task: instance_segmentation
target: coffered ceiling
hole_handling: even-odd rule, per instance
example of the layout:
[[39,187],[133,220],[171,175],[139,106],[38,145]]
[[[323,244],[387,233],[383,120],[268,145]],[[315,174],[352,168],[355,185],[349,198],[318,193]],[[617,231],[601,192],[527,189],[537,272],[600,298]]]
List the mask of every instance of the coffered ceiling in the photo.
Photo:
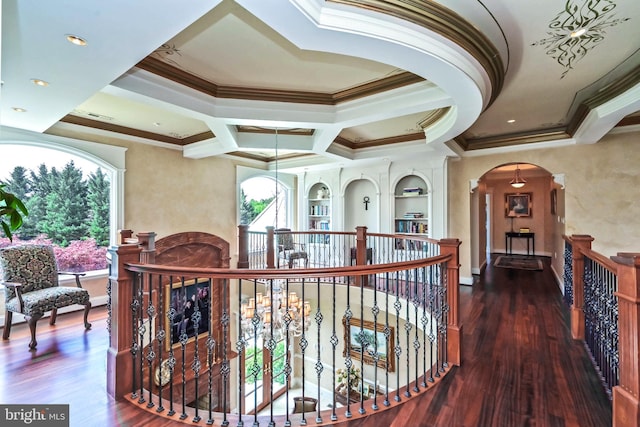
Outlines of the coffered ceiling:
[[[295,169],[387,159],[477,155],[498,150],[512,150],[552,144],[594,143],[614,128],[640,127],[640,3],[620,0],[581,0],[518,2],[507,0],[461,1],[339,0],[153,0],[96,2],[4,0],[2,6],[0,125],[44,133],[53,126],[74,126],[132,136],[134,140],[181,150],[186,157],[230,156],[271,169],[277,152],[280,169]],[[69,43],[68,34],[86,39],[84,47]],[[42,79],[48,86],[37,86],[32,79]]]

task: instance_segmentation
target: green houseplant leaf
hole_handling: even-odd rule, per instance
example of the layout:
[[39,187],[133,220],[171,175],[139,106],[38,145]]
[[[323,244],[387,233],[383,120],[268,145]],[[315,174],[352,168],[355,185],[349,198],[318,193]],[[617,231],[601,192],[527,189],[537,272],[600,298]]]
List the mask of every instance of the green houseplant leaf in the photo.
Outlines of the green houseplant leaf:
[[19,229],[23,223],[23,216],[28,216],[28,212],[27,209],[21,200],[16,197],[15,195],[4,190],[5,184],[0,184],[0,224],[5,235],[12,241],[13,232]]

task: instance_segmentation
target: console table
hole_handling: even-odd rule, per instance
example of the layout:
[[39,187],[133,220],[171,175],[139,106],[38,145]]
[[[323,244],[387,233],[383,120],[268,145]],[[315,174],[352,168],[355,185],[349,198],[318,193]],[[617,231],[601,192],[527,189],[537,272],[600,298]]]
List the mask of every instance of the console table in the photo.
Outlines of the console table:
[[505,232],[505,246],[507,254],[512,254],[512,239],[517,238],[521,238],[526,239],[527,245],[527,256],[529,256],[530,246],[529,242],[531,241],[532,251],[532,255],[535,255],[535,238],[534,240],[535,233],[531,232]]

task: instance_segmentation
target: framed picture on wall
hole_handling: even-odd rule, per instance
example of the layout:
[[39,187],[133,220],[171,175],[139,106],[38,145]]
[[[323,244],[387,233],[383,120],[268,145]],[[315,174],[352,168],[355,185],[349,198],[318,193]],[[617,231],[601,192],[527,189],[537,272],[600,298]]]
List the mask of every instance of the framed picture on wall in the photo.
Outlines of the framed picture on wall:
[[[186,342],[194,341],[196,336],[203,339],[207,336],[210,328],[211,310],[210,298],[211,298],[211,279],[195,279],[182,282],[180,281],[166,285],[166,305],[165,310],[167,311],[174,309],[176,314],[173,319],[170,326],[171,330],[170,332],[171,336],[165,339],[167,351],[172,346],[181,346],[180,340],[184,336]],[[193,316],[197,311],[199,315]]]
[[532,202],[531,199],[531,193],[506,193],[505,196],[505,217],[530,217],[531,215]]
[[362,360],[367,364],[376,366],[383,369],[388,366],[388,372],[395,372],[395,361],[393,352],[394,348],[394,328],[389,326],[389,340],[387,341],[385,335],[385,329],[383,324],[374,324],[374,322],[361,320],[356,318],[351,318],[348,329],[345,318],[343,318],[345,348],[342,356],[346,356],[347,350],[353,359]]

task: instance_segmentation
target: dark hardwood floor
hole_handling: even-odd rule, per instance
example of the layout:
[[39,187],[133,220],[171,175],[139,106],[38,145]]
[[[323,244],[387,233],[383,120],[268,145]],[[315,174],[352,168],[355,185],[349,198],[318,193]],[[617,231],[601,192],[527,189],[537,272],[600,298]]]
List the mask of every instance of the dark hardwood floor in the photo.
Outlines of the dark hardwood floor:
[[[403,427],[426,426],[563,426],[598,427],[611,425],[611,404],[600,383],[582,343],[571,339],[566,308],[562,305],[560,292],[545,258],[543,271],[514,270],[489,266],[473,287],[461,286],[461,315],[463,326],[463,362],[430,391],[398,408],[353,421],[349,426]],[[85,333],[80,313],[60,315],[56,326],[51,327],[45,319],[38,326],[38,347],[36,352],[28,351],[28,328],[24,323],[13,327],[10,340],[0,342],[0,404],[70,404],[71,426],[178,426],[179,422],[160,420],[126,402],[115,402],[106,396],[106,361],[107,339],[105,307],[93,308],[90,317],[93,328]]]

